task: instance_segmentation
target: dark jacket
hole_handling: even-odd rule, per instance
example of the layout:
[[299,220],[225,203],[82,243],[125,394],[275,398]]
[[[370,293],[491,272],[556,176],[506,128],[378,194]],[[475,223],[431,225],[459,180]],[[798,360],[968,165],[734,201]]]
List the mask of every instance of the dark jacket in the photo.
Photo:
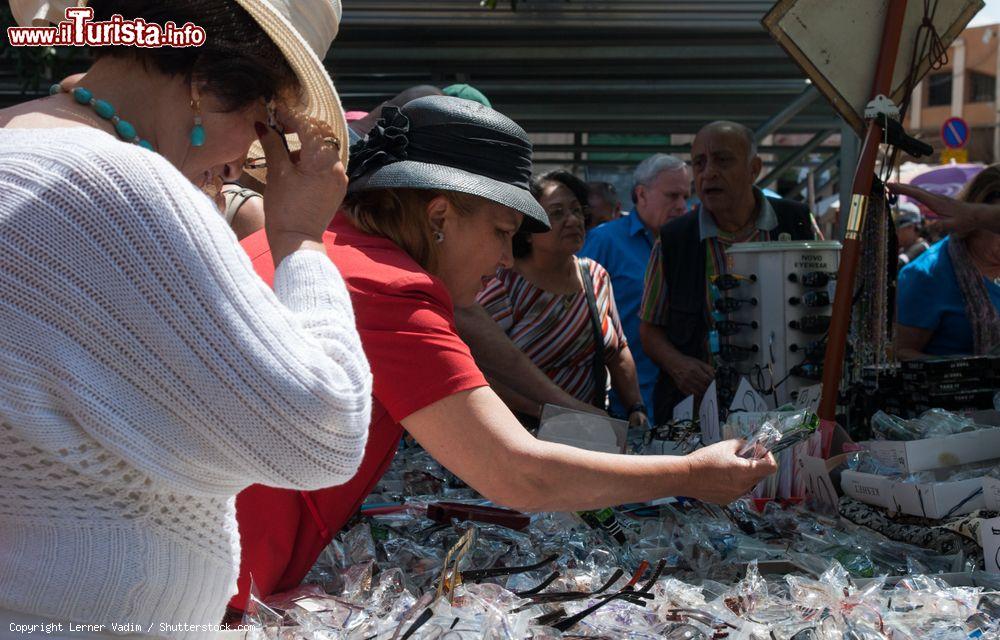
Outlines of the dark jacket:
[[[664,225],[660,231],[662,255],[663,281],[669,296],[666,329],[668,340],[684,355],[708,362],[709,356],[706,347],[709,328],[709,311],[706,307],[707,292],[706,255],[706,242],[700,239],[698,208]],[[768,198],[779,223],[771,233],[773,239],[786,232],[792,240],[811,240],[815,238],[809,210],[806,205],[786,199]],[[684,399],[667,372],[661,370],[655,392],[655,418],[658,423],[671,419],[673,407]]]

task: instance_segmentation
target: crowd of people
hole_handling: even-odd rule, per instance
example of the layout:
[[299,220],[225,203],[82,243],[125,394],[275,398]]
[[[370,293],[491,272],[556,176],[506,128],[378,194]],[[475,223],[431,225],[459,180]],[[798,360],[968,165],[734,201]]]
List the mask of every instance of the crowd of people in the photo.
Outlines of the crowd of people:
[[[713,283],[729,269],[726,252],[736,242],[815,238],[815,224],[805,205],[765,195],[755,185],[762,166],[752,131],[735,122],[708,122],[693,141],[690,164],[667,154],[655,154],[635,167],[632,211],[625,212],[613,185],[584,182],[567,170],[534,175],[528,134],[471,86],[414,87],[370,112],[345,115],[322,61],[340,26],[338,0],[302,4],[277,0],[90,0],[98,21],[119,14],[156,23],[199,24],[211,35],[204,46],[185,50],[101,47],[87,73],[54,86],[51,95],[0,111],[0,464],[0,615],[25,624],[63,622],[214,625],[246,608],[251,584],[263,596],[296,586],[383,475],[405,433],[476,491],[497,504],[529,511],[582,510],[680,495],[726,504],[777,470],[774,458],[744,459],[738,441],[726,441],[683,456],[629,456],[597,453],[537,440],[531,432],[546,402],[619,417],[638,427],[665,420],[679,396],[702,393],[717,373]],[[899,186],[943,215],[953,234],[909,262],[900,279],[900,348],[917,355],[996,347],[1000,301],[999,169],[989,169],[960,204]],[[932,318],[921,289],[949,279],[950,294]]]
[[[493,390],[456,328],[455,307],[470,307],[500,267],[541,293],[551,287],[564,316],[599,307],[605,361],[620,363],[612,377],[626,401],[639,401],[638,385],[605,273],[589,260],[581,270],[573,254],[583,243],[582,192],[567,198],[555,176],[532,184],[531,145],[523,128],[469,97],[432,95],[383,106],[377,116],[350,131],[322,59],[340,25],[337,1],[312,2],[310,12],[280,0],[176,0],[138,4],[120,0],[91,0],[96,21],[119,14],[157,23],[198,24],[211,34],[205,46],[183,50],[106,47],[84,76],[54,87],[51,96],[0,111],[0,288],[4,302],[0,315],[0,430],[0,605],[4,618],[23,624],[128,622],[151,628],[164,622],[212,625],[246,605],[251,575],[261,596],[296,584],[384,472],[404,431],[474,489],[499,504],[527,510],[579,510],[682,494],[725,504],[775,470],[774,459],[742,459],[733,440],[681,457],[601,454],[536,440]],[[239,242],[228,224],[250,204],[263,206],[263,227]],[[598,388],[577,361],[565,363],[579,387],[570,391],[595,412]],[[262,199],[226,185],[245,163],[264,183]],[[589,285],[604,287],[591,303]]]

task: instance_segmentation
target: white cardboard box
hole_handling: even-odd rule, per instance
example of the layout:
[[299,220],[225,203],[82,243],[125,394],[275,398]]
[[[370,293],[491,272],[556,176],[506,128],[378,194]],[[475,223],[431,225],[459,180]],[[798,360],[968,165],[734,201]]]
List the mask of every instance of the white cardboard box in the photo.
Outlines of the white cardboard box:
[[[973,493],[982,488],[982,477],[953,482],[941,482],[917,484],[911,483],[894,482],[892,488],[892,496],[894,503],[890,508],[896,511],[911,515],[937,519],[962,515],[984,508],[984,499],[981,493],[973,498],[967,500]],[[957,506],[964,501],[963,505]]]
[[913,473],[929,470],[956,466],[993,459],[1000,458],[1000,429],[994,428],[958,434],[950,436],[912,441],[867,441],[860,444],[871,452],[874,457],[883,464],[899,469],[905,473]]
[[984,498],[982,494],[969,499],[983,484],[983,478],[976,478],[953,482],[905,483],[888,477],[851,471],[844,471],[841,476],[841,486],[846,494],[862,502],[884,508],[891,512],[901,513],[935,519],[945,518],[950,512],[951,517],[967,514],[984,507]]
[[862,473],[851,470],[844,470],[841,475],[841,487],[845,494],[861,502],[889,509],[892,505],[891,494],[893,481],[889,478],[873,474]]

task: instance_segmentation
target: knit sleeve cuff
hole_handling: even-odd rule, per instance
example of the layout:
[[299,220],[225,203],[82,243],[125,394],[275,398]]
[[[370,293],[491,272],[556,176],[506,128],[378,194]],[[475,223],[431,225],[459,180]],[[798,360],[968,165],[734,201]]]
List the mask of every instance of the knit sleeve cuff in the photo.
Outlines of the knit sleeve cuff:
[[292,312],[302,312],[343,307],[348,299],[344,282],[339,272],[324,252],[303,249],[286,256],[275,270],[274,283],[274,291],[279,300]]

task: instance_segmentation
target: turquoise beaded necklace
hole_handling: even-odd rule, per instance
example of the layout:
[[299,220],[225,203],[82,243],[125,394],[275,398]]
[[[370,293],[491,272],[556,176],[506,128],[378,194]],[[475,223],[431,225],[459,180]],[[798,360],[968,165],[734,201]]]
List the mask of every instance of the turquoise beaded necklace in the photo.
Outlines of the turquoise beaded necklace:
[[[136,144],[155,152],[153,145],[149,141],[139,137],[133,125],[127,121],[122,119],[117,115],[114,107],[107,101],[94,98],[92,92],[80,86],[68,91],[78,104],[91,106],[100,118],[111,121],[118,136],[124,141]],[[50,96],[64,91],[60,83],[55,83],[50,88]]]

